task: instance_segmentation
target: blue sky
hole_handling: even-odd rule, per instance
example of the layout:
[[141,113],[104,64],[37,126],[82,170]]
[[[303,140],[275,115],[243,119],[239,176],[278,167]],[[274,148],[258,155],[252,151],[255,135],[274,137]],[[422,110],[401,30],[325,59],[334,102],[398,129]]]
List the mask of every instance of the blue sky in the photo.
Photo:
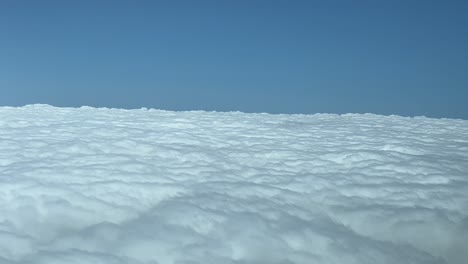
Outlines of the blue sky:
[[21,105],[35,103],[44,103],[60,106],[79,106],[84,105],[131,108],[150,107],[171,110],[205,110],[284,113],[360,113],[395,114],[409,116],[451,117],[468,119],[468,5],[466,1],[271,1],[250,0],[228,1],[36,1],[6,0],[0,2],[0,105]]

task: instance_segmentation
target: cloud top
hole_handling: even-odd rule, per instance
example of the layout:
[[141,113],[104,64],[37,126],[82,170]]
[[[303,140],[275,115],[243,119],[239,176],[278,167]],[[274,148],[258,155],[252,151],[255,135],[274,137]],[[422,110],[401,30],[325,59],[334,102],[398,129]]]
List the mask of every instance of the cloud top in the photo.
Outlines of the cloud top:
[[18,108],[0,106],[0,263],[116,263],[155,264],[234,263],[238,264],[261,263],[436,263],[462,264],[468,260],[468,121],[459,120],[352,114],[281,115],[203,112],[175,112],[147,109],[130,110],[83,107],[79,108],[58,108],[45,105],[32,105]]

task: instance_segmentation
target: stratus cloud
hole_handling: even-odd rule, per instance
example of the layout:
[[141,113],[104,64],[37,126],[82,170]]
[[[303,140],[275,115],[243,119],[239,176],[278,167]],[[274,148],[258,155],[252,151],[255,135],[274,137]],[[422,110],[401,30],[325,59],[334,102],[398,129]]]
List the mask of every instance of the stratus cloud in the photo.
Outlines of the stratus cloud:
[[281,115],[199,112],[173,112],[148,109],[132,110],[81,108],[58,108],[45,105],[33,105],[19,108],[0,107],[0,263],[156,263],[160,264],[179,263],[438,263],[461,264],[468,260],[468,121],[459,120],[352,114],[342,115]]

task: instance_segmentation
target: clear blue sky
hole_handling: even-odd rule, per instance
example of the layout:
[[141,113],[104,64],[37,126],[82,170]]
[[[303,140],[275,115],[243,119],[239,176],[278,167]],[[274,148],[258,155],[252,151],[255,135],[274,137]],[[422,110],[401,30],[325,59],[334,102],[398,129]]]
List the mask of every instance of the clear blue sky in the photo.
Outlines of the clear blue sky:
[[250,0],[182,1],[47,1],[2,0],[0,4],[0,105],[21,105],[35,103],[45,103],[60,106],[79,106],[84,105],[131,108],[150,107],[171,110],[205,110],[283,113],[307,113],[326,112],[330,113],[365,112],[411,116],[451,117],[468,119],[468,1],[378,0],[358,1],[264,1]]

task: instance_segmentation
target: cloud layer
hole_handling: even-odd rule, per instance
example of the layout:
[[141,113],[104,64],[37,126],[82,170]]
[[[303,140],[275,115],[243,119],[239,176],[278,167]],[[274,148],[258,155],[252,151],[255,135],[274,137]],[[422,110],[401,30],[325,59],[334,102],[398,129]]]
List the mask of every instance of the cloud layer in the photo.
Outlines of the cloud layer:
[[83,108],[58,108],[45,105],[32,105],[20,108],[0,107],[0,263],[114,263],[157,264],[232,263],[240,264],[283,263],[438,263],[461,264],[468,261],[468,121],[459,120],[352,114],[282,115],[203,112],[175,112],[147,109],[132,110]]

